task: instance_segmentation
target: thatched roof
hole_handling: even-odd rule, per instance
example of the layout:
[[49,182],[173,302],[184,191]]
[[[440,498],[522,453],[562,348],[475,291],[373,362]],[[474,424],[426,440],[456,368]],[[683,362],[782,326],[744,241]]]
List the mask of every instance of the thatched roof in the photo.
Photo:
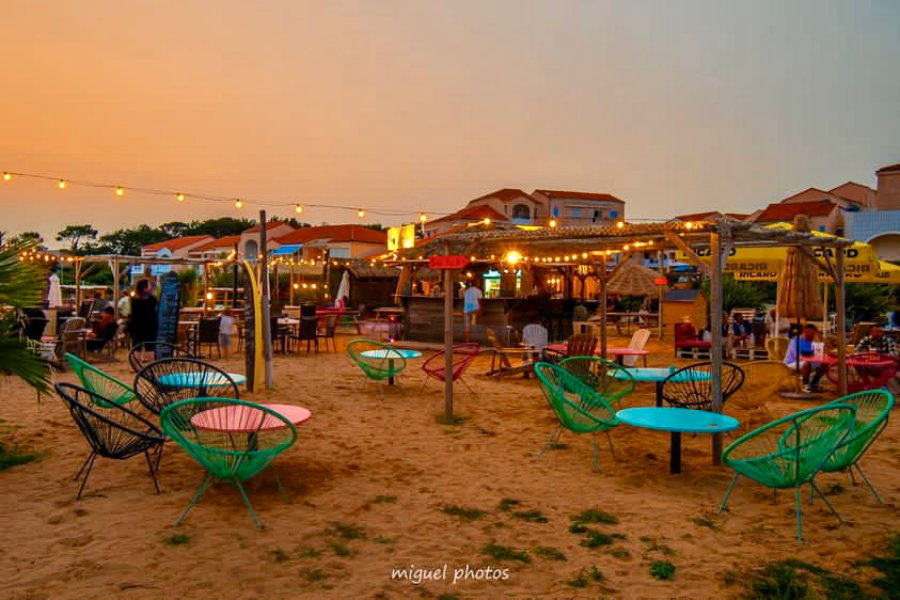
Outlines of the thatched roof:
[[632,260],[630,260],[624,264],[612,275],[607,283],[607,291],[614,294],[634,296],[641,296],[656,295],[660,289],[655,283],[655,278],[660,277],[658,273]]
[[[791,319],[796,318],[805,318],[811,320],[818,320],[822,318],[824,310],[822,299],[819,292],[818,267],[813,260],[798,248],[788,248],[784,268],[781,274],[777,300],[777,308],[781,316]],[[810,232],[809,218],[799,214],[794,223],[794,231],[803,232]]]
[[360,279],[391,279],[400,277],[400,269],[396,267],[380,267],[372,266],[368,261],[355,261],[348,266],[348,269],[355,278]]

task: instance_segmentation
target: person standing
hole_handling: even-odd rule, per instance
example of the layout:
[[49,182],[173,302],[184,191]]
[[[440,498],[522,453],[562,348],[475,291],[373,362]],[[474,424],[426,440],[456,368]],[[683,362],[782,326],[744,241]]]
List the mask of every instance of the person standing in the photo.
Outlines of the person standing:
[[130,302],[131,307],[128,325],[128,330],[133,346],[137,347],[144,343],[157,341],[157,298],[150,293],[150,282],[146,279],[141,279],[136,286],[135,293]]
[[483,293],[478,286],[477,280],[473,279],[470,285],[465,289],[464,296],[464,323],[465,341],[469,343],[471,325],[476,324],[477,315],[480,309],[480,302],[483,297]]

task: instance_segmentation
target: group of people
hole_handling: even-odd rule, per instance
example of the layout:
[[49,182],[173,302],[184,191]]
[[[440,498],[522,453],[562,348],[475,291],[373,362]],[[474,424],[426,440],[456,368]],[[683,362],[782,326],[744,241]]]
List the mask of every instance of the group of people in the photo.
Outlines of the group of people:
[[[118,304],[119,314],[124,323],[133,345],[138,345],[142,343],[156,341],[157,333],[157,300],[152,291],[149,279],[141,279],[136,285],[133,295],[123,295]],[[118,330],[119,324],[115,317],[116,309],[98,294],[94,298],[94,311],[99,309],[100,318],[92,324],[91,330],[87,335],[86,346],[89,351],[97,352],[103,349],[115,336]]]

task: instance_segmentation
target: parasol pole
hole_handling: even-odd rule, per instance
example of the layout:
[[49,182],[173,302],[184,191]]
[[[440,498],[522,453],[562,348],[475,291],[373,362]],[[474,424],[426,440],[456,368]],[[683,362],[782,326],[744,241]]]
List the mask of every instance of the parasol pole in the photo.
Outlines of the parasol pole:
[[[713,412],[722,413],[723,400],[722,395],[722,295],[722,275],[721,244],[719,230],[725,226],[719,224],[716,229],[710,233],[711,260],[710,283],[712,311],[711,318],[711,375]],[[721,434],[714,434],[712,442],[713,465],[721,465],[722,443]]]
[[[443,270],[444,300],[444,335],[445,373],[449,374],[453,373],[453,306],[454,302],[453,285],[453,277],[454,271],[448,268]],[[450,424],[453,415],[453,376],[445,376],[445,417]],[[450,255],[449,245],[444,243],[444,255]]]
[[836,293],[835,295],[837,318],[836,317],[838,353],[838,381],[839,395],[842,397],[847,395],[846,347],[846,326],[845,303],[845,283],[844,260],[844,247],[838,247],[836,254],[835,276],[836,288]]
[[[664,284],[663,286],[659,286],[658,303],[658,338],[661,342],[663,338],[663,330],[664,326],[663,321],[663,308],[665,288]],[[665,272],[663,262],[663,251],[658,249],[657,254],[658,265],[660,277],[665,277]]]

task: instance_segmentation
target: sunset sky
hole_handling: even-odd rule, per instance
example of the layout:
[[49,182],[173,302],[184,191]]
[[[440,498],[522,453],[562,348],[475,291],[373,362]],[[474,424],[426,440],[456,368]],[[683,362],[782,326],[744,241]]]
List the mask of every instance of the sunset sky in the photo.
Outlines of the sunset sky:
[[[748,212],[810,186],[829,188],[850,179],[874,186],[874,170],[900,160],[900,2],[779,1],[539,2],[486,0],[327,2],[154,1],[37,2],[6,0],[0,20],[0,45],[4,56],[0,87],[0,170],[51,174],[75,179],[294,202],[401,208],[431,214],[455,210],[472,198],[500,187],[571,189],[612,193],[627,201],[627,216],[665,219],[679,213],[713,209]],[[0,185],[3,231],[39,230],[49,240],[66,224],[91,223],[103,232],[125,226],[228,215],[254,216],[257,208],[130,195],[117,199],[109,190],[57,190],[52,182],[17,179]],[[353,211],[310,209],[302,216],[310,222],[360,222]],[[365,221],[400,222],[372,216]]]

